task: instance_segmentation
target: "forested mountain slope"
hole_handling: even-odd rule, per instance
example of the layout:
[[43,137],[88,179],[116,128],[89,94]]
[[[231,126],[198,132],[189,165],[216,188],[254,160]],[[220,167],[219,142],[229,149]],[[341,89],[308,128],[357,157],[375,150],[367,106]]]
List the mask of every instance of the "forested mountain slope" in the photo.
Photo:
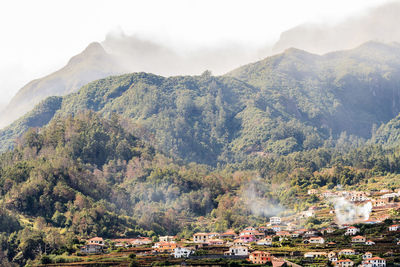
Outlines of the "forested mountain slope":
[[213,165],[241,160],[254,153],[265,153],[288,154],[295,151],[307,150],[319,147],[328,142],[332,143],[346,132],[354,138],[370,138],[373,129],[397,116],[400,110],[400,46],[396,44],[386,44],[370,42],[354,49],[318,56],[300,50],[290,49],[281,54],[244,66],[225,75],[216,77],[207,72],[199,76],[179,76],[167,78],[151,74],[137,73],[111,77],[93,82],[83,87],[77,92],[61,98],[49,98],[25,116],[0,132],[1,148],[6,149],[12,145],[13,140],[29,127],[35,126],[40,127],[48,123],[53,114],[57,117],[70,115],[86,109],[96,111],[106,117],[116,113],[136,124],[136,130],[138,135],[161,151],[176,158]]

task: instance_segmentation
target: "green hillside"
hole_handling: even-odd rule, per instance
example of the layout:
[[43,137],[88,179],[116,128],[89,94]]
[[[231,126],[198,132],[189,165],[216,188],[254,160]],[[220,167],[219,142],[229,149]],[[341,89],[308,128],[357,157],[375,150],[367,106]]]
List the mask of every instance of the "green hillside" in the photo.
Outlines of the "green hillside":
[[254,154],[273,154],[286,155],[293,152],[313,149],[329,144],[334,145],[337,140],[352,139],[355,144],[371,137],[372,130],[396,117],[400,110],[400,45],[369,42],[355,49],[332,53],[321,56],[294,49],[290,49],[281,54],[239,68],[223,76],[214,77],[207,71],[199,76],[187,76],[165,77],[144,73],[137,73],[110,77],[90,83],[77,92],[61,98],[46,100],[25,116],[0,132],[0,143],[2,151],[12,146],[14,140],[30,127],[46,125],[53,113],[55,117],[65,117],[84,110],[93,110],[108,118],[115,112],[135,124],[135,134],[169,156],[191,162],[203,163],[215,166],[219,163],[238,162]]

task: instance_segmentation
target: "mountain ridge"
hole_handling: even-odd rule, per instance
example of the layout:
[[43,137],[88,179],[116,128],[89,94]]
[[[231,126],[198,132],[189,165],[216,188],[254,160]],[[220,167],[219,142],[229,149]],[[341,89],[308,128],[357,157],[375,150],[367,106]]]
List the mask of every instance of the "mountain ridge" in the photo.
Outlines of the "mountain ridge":
[[[145,73],[137,73],[109,77],[89,83],[76,92],[61,98],[60,106],[48,104],[55,109],[43,114],[53,114],[55,118],[78,113],[82,110],[93,110],[108,117],[116,113],[139,125],[157,141],[158,149],[171,156],[192,161],[214,165],[218,162],[227,162],[241,160],[254,153],[270,153],[287,154],[292,152],[317,148],[331,138],[336,139],[344,132],[357,138],[367,139],[371,137],[373,127],[386,123],[395,117],[400,111],[400,58],[400,50],[398,45],[378,44],[371,42],[350,50],[322,55],[316,55],[297,49],[289,49],[283,53],[238,68],[222,76],[213,76],[208,71],[198,76],[182,76],[166,77]],[[29,128],[23,118],[0,132],[0,142],[3,150],[12,145],[12,140]],[[48,119],[38,111],[26,115],[40,127],[47,123]],[[386,55],[382,59],[368,56],[371,49],[378,55]]]

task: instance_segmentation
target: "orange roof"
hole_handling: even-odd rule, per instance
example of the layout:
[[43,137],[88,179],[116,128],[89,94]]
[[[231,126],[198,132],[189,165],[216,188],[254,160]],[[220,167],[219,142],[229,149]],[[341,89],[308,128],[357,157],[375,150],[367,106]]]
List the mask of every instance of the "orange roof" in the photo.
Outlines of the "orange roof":
[[194,236],[200,236],[201,234],[201,236],[205,235],[209,235],[209,233],[195,233]]
[[89,241],[103,241],[103,238],[99,237],[95,237],[88,240]]
[[385,260],[385,259],[378,257],[373,257],[369,259],[367,260]]

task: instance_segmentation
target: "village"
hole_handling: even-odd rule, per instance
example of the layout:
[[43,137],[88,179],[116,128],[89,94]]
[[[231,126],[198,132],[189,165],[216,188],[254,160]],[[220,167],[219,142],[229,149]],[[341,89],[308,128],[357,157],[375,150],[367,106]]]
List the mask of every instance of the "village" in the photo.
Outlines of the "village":
[[[398,216],[400,190],[383,189],[375,192],[331,190],[321,192],[315,188],[307,191],[307,198],[319,198],[316,206],[310,206],[307,210],[285,217],[272,216],[263,225],[246,227],[242,229],[231,229],[221,233],[205,232],[195,232],[192,237],[187,239],[174,236],[162,236],[107,239],[96,237],[87,240],[85,245],[80,248],[80,255],[103,254],[109,251],[128,251],[135,254],[137,260],[144,260],[141,265],[145,265],[155,259],[179,263],[194,260],[205,263],[209,260],[223,259],[228,260],[241,260],[249,264],[273,266],[354,266],[373,267],[394,266],[395,262],[400,262],[400,224]],[[304,228],[305,223],[312,218],[318,218],[325,223],[316,224],[313,228]],[[339,198],[341,205],[335,205]],[[343,210],[343,201],[347,205]]]

